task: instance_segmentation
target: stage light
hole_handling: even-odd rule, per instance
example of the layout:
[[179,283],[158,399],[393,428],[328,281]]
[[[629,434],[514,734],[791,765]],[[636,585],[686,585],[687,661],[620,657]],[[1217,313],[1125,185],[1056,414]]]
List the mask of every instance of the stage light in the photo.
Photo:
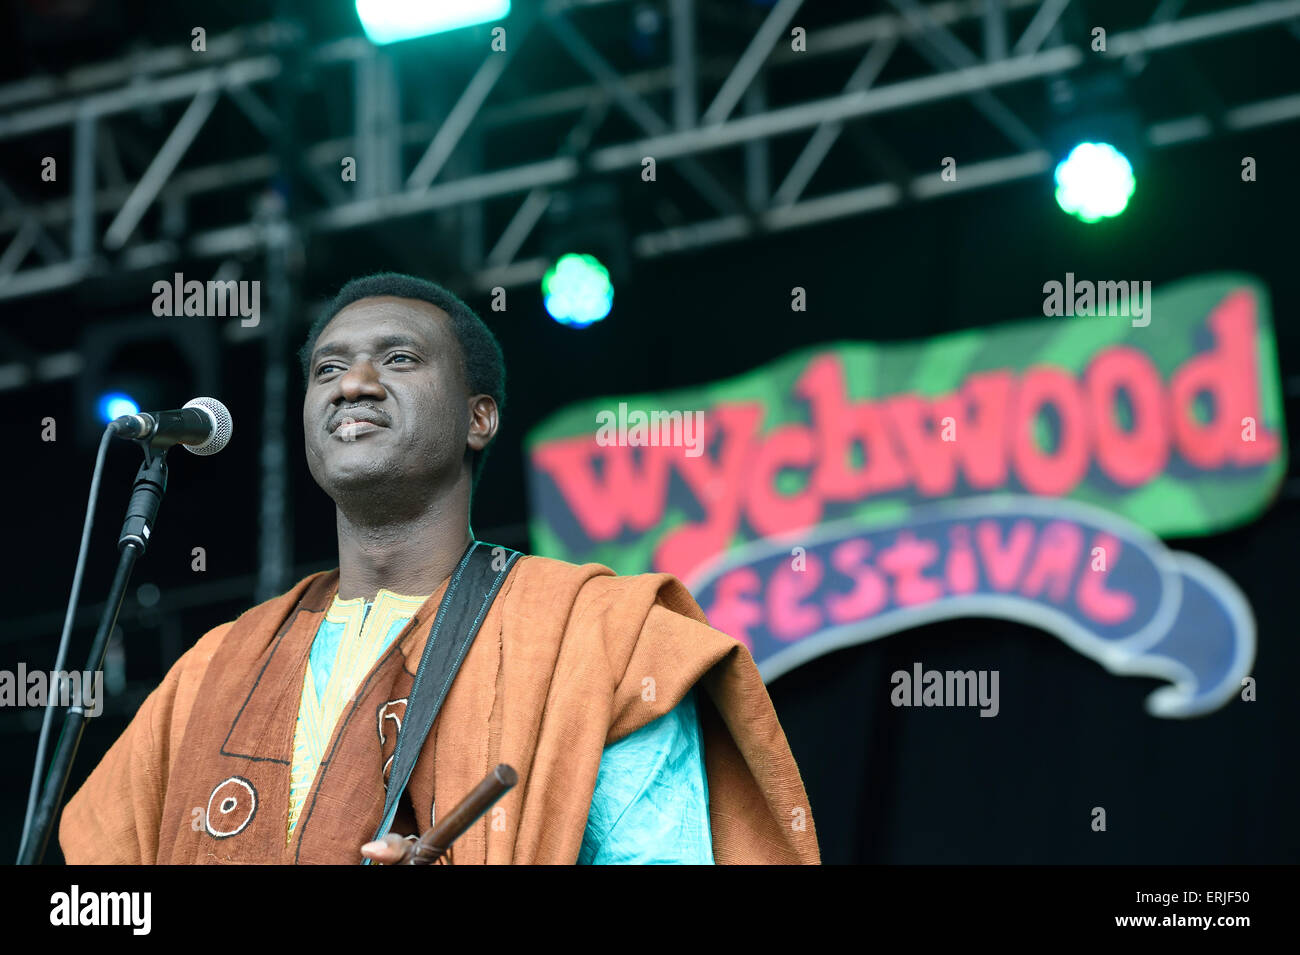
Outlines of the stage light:
[[103,395],[97,403],[99,416],[104,423],[108,423],[123,415],[136,414],[140,410],[136,402],[127,395],[119,392],[114,392]]
[[658,49],[663,38],[664,17],[656,8],[648,3],[639,3],[632,16],[632,28],[630,45],[638,58],[644,60],[653,59],[658,53]]
[[560,257],[543,277],[542,288],[546,310],[558,323],[583,327],[604,318],[611,311],[613,299],[613,287],[608,270],[593,255],[569,253]]
[[216,322],[193,318],[136,318],[107,315],[84,327],[77,348],[85,363],[75,382],[76,440],[80,446],[96,447],[107,422],[139,410],[178,408],[195,395],[221,395],[220,362],[222,347]]
[[356,10],[364,31],[372,43],[381,45],[448,31],[471,25],[502,19],[510,13],[510,0],[438,0],[434,2],[421,2],[417,0],[356,0]]
[[1094,223],[1104,218],[1116,216],[1123,212],[1135,190],[1135,181],[1132,166],[1124,154],[1108,143],[1083,142],[1076,146],[1055,169],[1056,200],[1063,210],[1088,223]]

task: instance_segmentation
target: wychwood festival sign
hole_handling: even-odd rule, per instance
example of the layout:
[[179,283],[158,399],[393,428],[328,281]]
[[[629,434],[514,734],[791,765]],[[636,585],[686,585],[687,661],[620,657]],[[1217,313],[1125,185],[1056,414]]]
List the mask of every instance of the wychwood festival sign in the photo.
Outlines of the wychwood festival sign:
[[1148,301],[1147,325],[1119,317],[1044,318],[902,344],[837,343],[799,352],[738,378],[674,392],[585,402],[554,414],[531,433],[527,444],[534,552],[577,562],[596,561],[623,573],[675,573],[693,591],[713,626],[746,643],[767,680],[821,654],[939,619],[989,615],[1038,625],[1117,674],[1141,674],[1169,681],[1146,702],[1154,716],[1183,717],[1211,712],[1238,693],[1254,661],[1255,625],[1246,599],[1223,573],[1198,557],[1170,550],[1159,539],[1208,534],[1250,521],[1265,508],[1283,479],[1287,452],[1267,289],[1250,276],[1216,273],[1157,290]]

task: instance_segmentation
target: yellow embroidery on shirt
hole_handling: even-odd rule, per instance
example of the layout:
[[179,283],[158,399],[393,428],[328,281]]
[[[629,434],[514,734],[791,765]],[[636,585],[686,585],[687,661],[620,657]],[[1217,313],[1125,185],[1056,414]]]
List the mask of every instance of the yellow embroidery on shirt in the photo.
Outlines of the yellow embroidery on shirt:
[[343,632],[325,686],[318,688],[312,666],[307,665],[296,724],[290,772],[290,794],[286,845],[292,838],[292,834],[315,779],[316,774],[339,719],[363,681],[406,623],[424,603],[428,597],[404,595],[380,589],[367,615],[364,598],[340,599],[336,596],[321,625],[318,635],[327,627],[341,627]]

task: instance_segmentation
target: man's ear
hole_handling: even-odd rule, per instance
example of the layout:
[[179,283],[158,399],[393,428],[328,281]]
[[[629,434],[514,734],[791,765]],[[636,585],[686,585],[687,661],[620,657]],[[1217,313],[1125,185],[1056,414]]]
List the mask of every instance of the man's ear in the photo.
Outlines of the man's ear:
[[482,451],[493,439],[499,427],[499,417],[497,404],[490,395],[478,394],[470,397],[469,401],[470,423],[467,444],[468,448],[474,451]]

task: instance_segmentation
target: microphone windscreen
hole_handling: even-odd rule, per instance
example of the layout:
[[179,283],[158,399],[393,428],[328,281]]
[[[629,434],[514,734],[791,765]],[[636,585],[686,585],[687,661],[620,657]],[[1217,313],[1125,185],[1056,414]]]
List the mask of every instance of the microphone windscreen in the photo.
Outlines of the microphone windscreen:
[[205,456],[217,453],[229,443],[233,432],[233,421],[228,409],[219,401],[210,397],[197,397],[186,403],[183,408],[196,408],[206,413],[213,422],[212,433],[206,441],[197,445],[183,445],[192,453]]

